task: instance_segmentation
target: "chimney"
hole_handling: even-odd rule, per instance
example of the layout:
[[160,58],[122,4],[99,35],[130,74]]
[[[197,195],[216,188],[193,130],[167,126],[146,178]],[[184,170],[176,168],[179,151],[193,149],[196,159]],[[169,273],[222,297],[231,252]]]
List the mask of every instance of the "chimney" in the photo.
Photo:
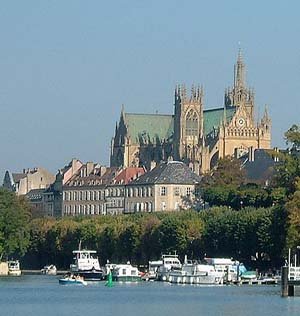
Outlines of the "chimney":
[[89,176],[93,170],[94,168],[94,163],[92,162],[87,162],[86,165],[87,172],[87,176]]
[[254,156],[254,150],[252,145],[249,149],[249,159],[248,157],[249,162],[254,162],[255,157]]
[[155,161],[151,161],[150,167],[150,171],[156,167],[156,162]]

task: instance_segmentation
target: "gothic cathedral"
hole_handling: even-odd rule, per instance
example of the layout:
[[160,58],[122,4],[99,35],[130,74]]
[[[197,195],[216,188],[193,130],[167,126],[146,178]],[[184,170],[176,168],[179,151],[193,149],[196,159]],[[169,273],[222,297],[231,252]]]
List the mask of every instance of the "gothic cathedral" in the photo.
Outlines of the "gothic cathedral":
[[202,87],[192,87],[189,96],[185,86],[177,86],[175,90],[175,100],[174,115],[148,114],[141,114],[125,113],[122,107],[120,119],[116,126],[114,138],[112,138],[110,164],[117,167],[143,166],[148,170],[161,161],[172,160],[184,161],[192,170],[199,174],[209,171],[216,163],[218,159],[230,155],[234,155],[238,158],[248,152],[250,148],[255,149],[260,148],[267,149],[271,148],[271,121],[267,109],[259,122],[255,122],[254,113],[255,103],[253,90],[247,88],[245,80],[245,65],[242,58],[240,51],[234,69],[234,83],[232,88],[228,88],[225,93],[224,106],[219,108],[204,110]]

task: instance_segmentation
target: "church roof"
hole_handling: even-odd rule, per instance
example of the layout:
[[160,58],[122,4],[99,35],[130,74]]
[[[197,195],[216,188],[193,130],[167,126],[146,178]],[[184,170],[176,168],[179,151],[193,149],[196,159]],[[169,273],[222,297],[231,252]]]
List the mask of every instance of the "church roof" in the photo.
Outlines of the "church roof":
[[162,140],[167,140],[171,138],[173,134],[173,115],[151,114],[139,114],[125,113],[125,122],[128,128],[128,132],[133,142],[139,142],[141,138],[148,141],[146,142],[156,143],[157,139]]
[[200,183],[201,179],[198,175],[193,172],[187,165],[182,162],[176,161],[172,161],[168,162],[163,162],[150,171],[142,175],[138,178],[130,183],[134,185],[139,184],[195,184]]
[[[223,120],[224,114],[224,109],[223,107],[221,108],[216,108],[212,109],[204,110],[204,128],[205,136],[209,135],[214,129],[219,127],[221,119],[222,120]],[[236,107],[227,107],[226,110],[226,118],[227,122],[232,120],[236,110]]]
[[[146,114],[124,113],[125,123],[128,129],[128,134],[133,142],[134,143],[141,143],[141,139],[143,143],[151,143],[156,144],[158,140],[160,141],[164,140],[167,141],[171,141],[174,131],[174,115],[150,114]],[[204,110],[204,131],[206,137],[219,127],[221,119],[223,121],[224,111],[224,107],[219,108]],[[236,108],[234,107],[226,107],[226,118],[228,122],[233,118]]]

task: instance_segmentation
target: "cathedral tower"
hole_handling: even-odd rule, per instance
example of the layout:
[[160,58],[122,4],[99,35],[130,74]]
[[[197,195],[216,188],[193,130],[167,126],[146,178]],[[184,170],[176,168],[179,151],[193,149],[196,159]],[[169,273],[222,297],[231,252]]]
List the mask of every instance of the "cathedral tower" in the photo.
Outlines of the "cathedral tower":
[[194,171],[199,172],[201,165],[201,149],[204,145],[203,107],[203,87],[196,87],[192,86],[191,93],[190,95],[187,94],[186,87],[183,85],[175,88],[175,102],[174,125],[174,137],[173,148],[174,152],[173,154],[175,159],[185,161]]

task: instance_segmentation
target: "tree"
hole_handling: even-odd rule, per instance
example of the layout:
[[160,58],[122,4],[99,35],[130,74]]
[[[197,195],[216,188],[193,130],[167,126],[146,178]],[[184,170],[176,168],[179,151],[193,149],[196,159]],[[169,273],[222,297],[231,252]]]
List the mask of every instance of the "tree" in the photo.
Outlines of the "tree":
[[216,169],[213,170],[211,174],[213,184],[216,185],[232,185],[239,186],[239,185],[243,184],[245,176],[245,170],[241,168],[241,162],[237,159],[233,157],[229,156],[219,160]]
[[293,150],[299,150],[300,148],[300,125],[299,125],[293,124],[290,129],[283,135],[285,135],[285,139],[287,144],[291,144],[292,147],[290,148]]
[[29,231],[30,209],[27,202],[24,198],[17,197],[14,192],[10,192],[4,189],[0,189],[0,259],[4,256],[8,256],[13,255],[20,256],[24,255],[29,245],[30,236]]

